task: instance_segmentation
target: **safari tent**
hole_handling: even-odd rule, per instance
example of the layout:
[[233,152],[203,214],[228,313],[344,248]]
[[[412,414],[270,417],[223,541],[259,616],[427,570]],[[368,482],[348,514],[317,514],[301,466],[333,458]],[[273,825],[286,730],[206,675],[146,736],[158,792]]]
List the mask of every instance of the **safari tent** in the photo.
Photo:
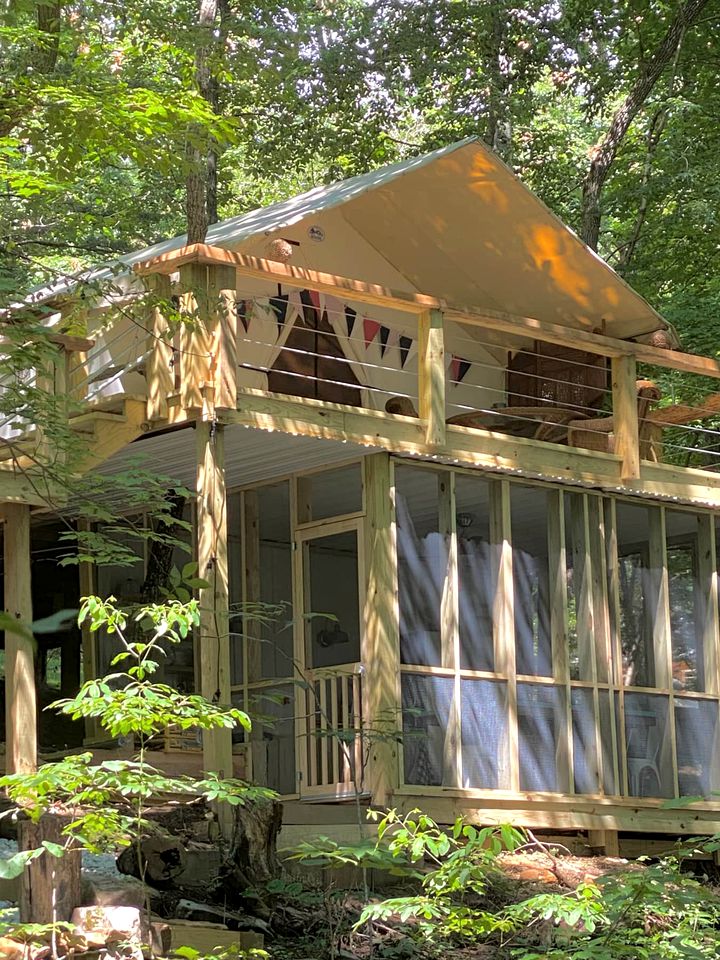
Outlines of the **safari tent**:
[[[720,485],[711,448],[699,466],[678,453],[720,406],[711,381],[720,377],[717,361],[681,352],[673,329],[548,210],[478,140],[468,140],[214,225],[200,246],[176,237],[34,294],[58,330],[55,384],[73,395],[72,424],[88,435],[89,453],[80,469],[112,474],[139,459],[197,492],[184,508],[193,526],[192,550],[210,587],[202,591],[202,627],[163,667],[169,683],[242,705],[259,717],[248,735],[165,736],[166,762],[247,776],[276,789],[286,799],[286,822],[301,832],[309,822],[335,829],[355,820],[354,803],[423,808],[446,823],[460,811],[482,823],[508,822],[548,831],[586,831],[594,844],[616,850],[618,836],[720,831],[718,607],[716,534]],[[32,484],[32,467],[18,468],[17,450],[48,441],[22,423],[8,422],[0,483],[4,522],[6,609],[24,615],[93,591],[133,601],[141,594],[147,556],[134,568],[82,568],[50,605],[38,572],[54,537]],[[50,682],[21,637],[5,638],[6,758],[12,770],[36,760],[36,685]],[[40,652],[67,688],[108,668],[112,638],[75,634]],[[711,384],[701,399],[686,404],[662,394],[655,380],[668,369]],[[259,625],[246,612],[256,602],[284,611],[274,623]],[[706,797],[705,801],[667,807],[667,798]],[[82,731],[91,746],[98,731]]]

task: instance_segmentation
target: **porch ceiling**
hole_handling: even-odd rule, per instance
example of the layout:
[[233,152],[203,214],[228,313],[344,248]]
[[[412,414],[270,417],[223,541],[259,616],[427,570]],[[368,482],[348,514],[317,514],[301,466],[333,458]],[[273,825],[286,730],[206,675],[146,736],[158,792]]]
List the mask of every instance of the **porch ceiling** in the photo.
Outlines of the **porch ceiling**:
[[[364,446],[316,438],[292,435],[235,425],[225,427],[225,457],[226,483],[228,488],[261,482],[285,476],[295,472],[325,467],[361,457],[373,451]],[[96,472],[107,475],[130,469],[135,462],[142,468],[173,479],[193,489],[195,485],[195,434],[191,426],[171,432],[143,437],[126,447],[103,464]]]

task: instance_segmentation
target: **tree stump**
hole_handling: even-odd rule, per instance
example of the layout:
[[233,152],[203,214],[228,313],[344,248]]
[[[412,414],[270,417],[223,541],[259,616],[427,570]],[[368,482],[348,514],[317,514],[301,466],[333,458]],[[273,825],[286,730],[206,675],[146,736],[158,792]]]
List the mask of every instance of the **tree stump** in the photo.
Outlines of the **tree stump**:
[[277,851],[277,838],[282,825],[283,808],[281,803],[275,800],[268,800],[251,804],[239,805],[233,808],[235,817],[232,843],[228,854],[226,868],[228,879],[232,878],[240,887],[262,886],[279,874],[280,866]]
[[226,901],[230,892],[263,885],[278,874],[277,838],[282,822],[282,804],[269,800],[232,807],[234,822],[233,839],[228,847],[221,842],[217,824],[210,806],[204,802],[146,810],[146,819],[154,825],[147,834],[122,852],[116,863],[120,872],[146,880],[160,890],[190,891],[195,898],[201,894],[205,902]]
[[[19,914],[21,923],[51,923],[57,921],[69,921],[73,910],[81,903],[81,850],[73,850],[60,859],[46,852],[36,860],[31,862],[21,876],[19,899]],[[36,849],[44,840],[63,845],[62,829],[72,820],[68,815],[44,814],[36,824],[28,819],[18,820],[18,850]]]

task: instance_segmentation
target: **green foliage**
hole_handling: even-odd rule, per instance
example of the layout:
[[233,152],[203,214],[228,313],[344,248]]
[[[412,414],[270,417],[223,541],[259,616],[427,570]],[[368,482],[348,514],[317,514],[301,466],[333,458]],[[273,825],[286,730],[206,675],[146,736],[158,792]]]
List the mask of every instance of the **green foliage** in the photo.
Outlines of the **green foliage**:
[[45,854],[61,856],[69,850],[83,848],[94,852],[114,850],[127,845],[154,826],[143,818],[144,807],[154,798],[168,793],[191,800],[201,796],[209,801],[236,805],[271,798],[273,792],[233,779],[221,779],[212,773],[200,778],[166,775],[146,761],[148,744],[171,726],[208,732],[240,726],[249,730],[251,721],[243,711],[218,704],[197,695],[184,694],[153,680],[168,644],[180,643],[200,621],[197,599],[141,605],[130,610],[116,606],[114,598],[105,600],[92,596],[84,599],[77,621],[88,622],[92,633],[102,629],[118,638],[123,648],[113,662],[125,668],[101,679],[87,681],[75,697],[59,701],[51,706],[75,719],[93,717],[112,738],[130,735],[140,745],[136,759],[110,760],[94,765],[91,753],[71,755],[60,761],[43,765],[36,772],[1,776],[0,786],[22,814],[36,821],[45,813],[62,811],[69,814],[61,845],[46,843],[34,850],[24,851],[0,864],[4,876],[18,876],[29,862]]
[[720,948],[720,893],[684,870],[686,859],[699,852],[711,853],[720,846],[720,838],[687,842],[671,857],[601,877],[595,882],[583,882],[572,892],[542,891],[517,902],[497,905],[495,886],[501,876],[496,859],[502,851],[512,851],[524,843],[523,833],[510,826],[480,829],[458,819],[451,829],[444,830],[418,809],[403,817],[393,810],[384,815],[372,810],[368,817],[378,824],[377,841],[356,845],[339,845],[325,838],[299,845],[293,857],[307,865],[372,867],[402,878],[409,891],[403,895],[365,904],[355,930],[369,930],[374,923],[401,925],[415,947],[401,954],[442,956],[454,946],[485,944],[499,960],[537,960],[541,957],[553,960],[652,960],[698,960],[716,957]]
[[194,948],[183,946],[174,950],[174,955],[185,960],[267,960],[271,955],[264,950],[257,948],[243,949],[239,947],[219,947],[209,953],[203,953]]

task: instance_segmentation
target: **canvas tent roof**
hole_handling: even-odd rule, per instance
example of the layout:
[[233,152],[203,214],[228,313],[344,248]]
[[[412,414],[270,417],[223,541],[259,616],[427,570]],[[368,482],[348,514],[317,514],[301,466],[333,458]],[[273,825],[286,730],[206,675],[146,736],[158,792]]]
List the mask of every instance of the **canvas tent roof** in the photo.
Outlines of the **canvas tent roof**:
[[[315,188],[299,196],[213,225],[206,236],[209,244],[263,256],[269,235],[281,235],[302,246],[302,266],[437,296],[457,305],[468,304],[604,332],[617,337],[637,337],[667,326],[655,310],[620,279],[602,259],[590,250],[539,201],[492,152],[476,139],[468,139],[433,152],[327,186]],[[184,235],[119,258],[120,269],[186,245]],[[37,292],[36,301],[62,296],[72,285],[63,283]],[[85,280],[106,280],[117,274],[118,266],[99,268],[83,275]]]

